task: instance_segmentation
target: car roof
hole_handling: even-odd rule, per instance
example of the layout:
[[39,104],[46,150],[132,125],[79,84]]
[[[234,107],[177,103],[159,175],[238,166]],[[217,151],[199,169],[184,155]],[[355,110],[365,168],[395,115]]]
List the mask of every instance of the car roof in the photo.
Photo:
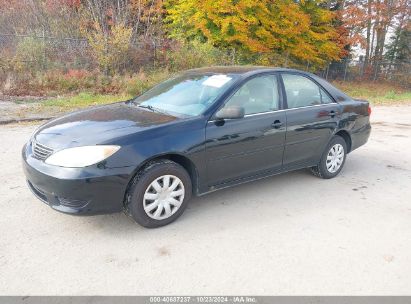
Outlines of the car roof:
[[284,71],[303,72],[298,70],[283,68],[276,67],[256,66],[213,66],[211,67],[197,68],[186,71],[186,73],[195,74],[212,74],[216,73],[233,74],[237,74],[241,75],[245,74],[262,72],[273,71]]

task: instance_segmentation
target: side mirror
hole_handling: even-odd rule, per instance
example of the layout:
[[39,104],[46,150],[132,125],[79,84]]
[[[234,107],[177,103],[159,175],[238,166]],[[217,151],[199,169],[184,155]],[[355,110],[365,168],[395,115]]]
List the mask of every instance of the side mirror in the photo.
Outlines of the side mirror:
[[216,118],[221,119],[236,119],[243,118],[245,115],[245,110],[243,107],[237,106],[228,106],[219,110],[216,114]]

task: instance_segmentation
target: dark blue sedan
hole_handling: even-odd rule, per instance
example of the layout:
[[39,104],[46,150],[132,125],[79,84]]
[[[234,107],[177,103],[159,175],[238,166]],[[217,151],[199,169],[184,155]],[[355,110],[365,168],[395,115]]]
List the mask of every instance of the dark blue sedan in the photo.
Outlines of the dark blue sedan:
[[367,142],[371,128],[369,120],[370,112],[369,102],[352,99],[322,79],[312,74],[296,70],[253,67],[215,67],[190,70],[160,84],[135,99],[87,109],[52,120],[36,130],[22,151],[24,169],[29,187],[38,198],[54,209],[68,214],[85,215],[124,211],[145,227],[158,227],[172,222],[182,214],[192,195],[202,195],[208,192],[280,173],[308,167],[316,175],[325,179],[337,176],[343,167],[347,154]]

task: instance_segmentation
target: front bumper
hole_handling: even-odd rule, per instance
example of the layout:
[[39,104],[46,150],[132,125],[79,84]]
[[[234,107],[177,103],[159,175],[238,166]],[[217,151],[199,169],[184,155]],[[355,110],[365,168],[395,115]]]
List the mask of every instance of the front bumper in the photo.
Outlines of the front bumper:
[[31,143],[24,146],[22,153],[23,163],[23,168],[27,181],[29,187],[35,196],[55,210],[69,214],[80,215],[88,215],[112,213],[121,211],[123,208],[123,203],[127,186],[134,173],[134,167],[109,168],[95,165],[83,168],[66,168],[49,165],[33,157],[31,151]]

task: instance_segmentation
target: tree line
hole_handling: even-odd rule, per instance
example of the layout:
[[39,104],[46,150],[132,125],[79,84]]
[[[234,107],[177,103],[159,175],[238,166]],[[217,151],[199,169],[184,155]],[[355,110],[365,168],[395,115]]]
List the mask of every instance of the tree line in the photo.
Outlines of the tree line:
[[382,69],[394,70],[400,65],[410,65],[411,0],[258,0],[47,0],[0,0],[0,68],[18,71],[55,68],[67,68],[68,63],[89,69],[97,69],[106,75],[135,71],[142,68],[167,68],[176,70],[211,64],[253,64],[311,68],[313,70],[323,69],[331,63],[354,57],[362,61],[361,78],[376,78]]

